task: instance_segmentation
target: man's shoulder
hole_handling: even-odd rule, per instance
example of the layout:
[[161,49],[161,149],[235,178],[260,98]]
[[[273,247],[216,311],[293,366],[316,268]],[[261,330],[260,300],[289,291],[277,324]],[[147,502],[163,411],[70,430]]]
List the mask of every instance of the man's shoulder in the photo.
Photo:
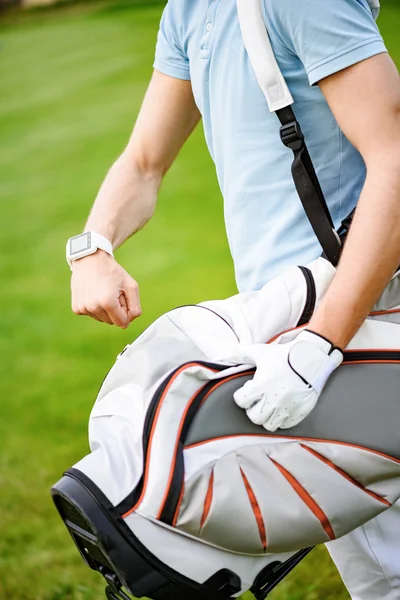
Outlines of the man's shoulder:
[[355,47],[361,47],[375,41],[380,37],[370,5],[371,0],[295,0],[263,0],[265,14],[270,33],[275,34],[274,39],[283,44],[299,57],[307,68],[330,60],[337,55],[346,54]]
[[172,13],[177,17],[186,18],[190,18],[194,14],[196,14],[201,8],[204,12],[204,0],[168,0],[166,7],[166,9]]
[[377,0],[296,0],[296,3],[291,0],[261,0],[266,14],[271,17],[277,17],[289,22],[293,19],[297,19],[299,15],[301,16],[306,15],[312,19],[325,14],[344,14],[348,13],[354,15],[359,11],[366,12],[370,18],[374,18],[372,6],[377,4]]

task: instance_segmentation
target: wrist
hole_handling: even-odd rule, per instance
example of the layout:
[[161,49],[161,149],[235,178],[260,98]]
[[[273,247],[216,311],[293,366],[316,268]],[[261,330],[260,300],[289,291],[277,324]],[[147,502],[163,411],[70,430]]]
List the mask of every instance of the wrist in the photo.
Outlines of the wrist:
[[353,336],[354,314],[351,323],[351,329],[348,325],[348,320],[343,318],[343,314],[340,316],[334,308],[330,311],[329,317],[326,313],[324,306],[320,306],[311,320],[307,327],[308,330],[328,340],[334,346],[340,349],[346,348]]
[[115,262],[115,258],[106,252],[101,249],[97,249],[97,251],[90,255],[71,261],[71,270],[73,273],[76,269],[84,268],[84,265],[93,265],[101,263],[106,263],[111,261]]
[[71,270],[73,262],[95,254],[98,250],[102,250],[107,253],[113,258],[113,247],[111,241],[100,234],[92,230],[88,230],[83,233],[70,238],[67,242],[66,247],[66,258]]
[[116,247],[116,236],[115,229],[110,225],[97,225],[88,221],[85,226],[85,231],[93,231],[107,239],[111,244],[114,250]]
[[307,327],[308,331],[312,332],[330,342],[332,346],[343,351],[348,345],[351,340],[346,332],[342,331],[339,327],[333,324],[319,324],[318,322],[314,323],[310,322],[309,326]]

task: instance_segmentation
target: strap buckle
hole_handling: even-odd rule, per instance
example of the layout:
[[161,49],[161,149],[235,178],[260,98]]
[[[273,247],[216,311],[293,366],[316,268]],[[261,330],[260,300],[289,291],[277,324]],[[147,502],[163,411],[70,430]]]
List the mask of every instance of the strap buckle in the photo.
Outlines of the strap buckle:
[[116,574],[112,572],[107,570],[104,566],[99,567],[99,571],[103,576],[108,584],[105,590],[105,593],[108,600],[132,600],[122,589],[122,585],[118,578]]
[[304,145],[304,136],[301,129],[299,122],[296,120],[281,126],[280,131],[280,136],[282,141],[284,145],[290,149],[295,152],[301,150]]

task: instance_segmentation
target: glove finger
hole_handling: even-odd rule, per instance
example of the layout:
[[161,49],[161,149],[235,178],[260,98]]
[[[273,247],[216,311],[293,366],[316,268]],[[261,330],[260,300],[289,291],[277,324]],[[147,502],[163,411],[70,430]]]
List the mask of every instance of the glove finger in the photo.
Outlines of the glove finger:
[[313,392],[306,401],[299,404],[294,412],[289,414],[285,420],[280,427],[282,429],[289,429],[296,426],[306,419],[315,407],[317,402],[317,397]]
[[306,414],[302,416],[298,415],[293,417],[293,416],[290,417],[284,420],[284,421],[280,426],[281,429],[290,429],[297,426],[298,425],[309,415],[307,414]]
[[246,410],[250,408],[257,402],[262,399],[263,394],[257,385],[254,384],[254,381],[249,381],[241,388],[234,393],[234,399],[236,404],[241,408]]
[[269,431],[273,432],[277,430],[283,428],[283,424],[288,420],[289,414],[286,408],[279,407],[281,408],[277,408],[268,420],[264,422],[264,428]]
[[274,404],[272,404],[265,396],[246,411],[247,415],[252,422],[257,425],[263,425],[273,414],[276,408]]
[[295,418],[291,417],[284,420],[284,422],[280,425],[280,429],[285,430],[295,427],[304,420],[305,417],[299,418]]

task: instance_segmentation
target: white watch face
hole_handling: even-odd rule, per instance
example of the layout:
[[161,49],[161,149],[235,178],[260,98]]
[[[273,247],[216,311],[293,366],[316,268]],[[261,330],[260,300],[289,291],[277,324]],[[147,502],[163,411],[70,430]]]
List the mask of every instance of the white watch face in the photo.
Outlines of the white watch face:
[[91,235],[90,231],[85,233],[81,234],[70,239],[70,253],[71,259],[75,255],[79,254],[88,250],[91,248]]

